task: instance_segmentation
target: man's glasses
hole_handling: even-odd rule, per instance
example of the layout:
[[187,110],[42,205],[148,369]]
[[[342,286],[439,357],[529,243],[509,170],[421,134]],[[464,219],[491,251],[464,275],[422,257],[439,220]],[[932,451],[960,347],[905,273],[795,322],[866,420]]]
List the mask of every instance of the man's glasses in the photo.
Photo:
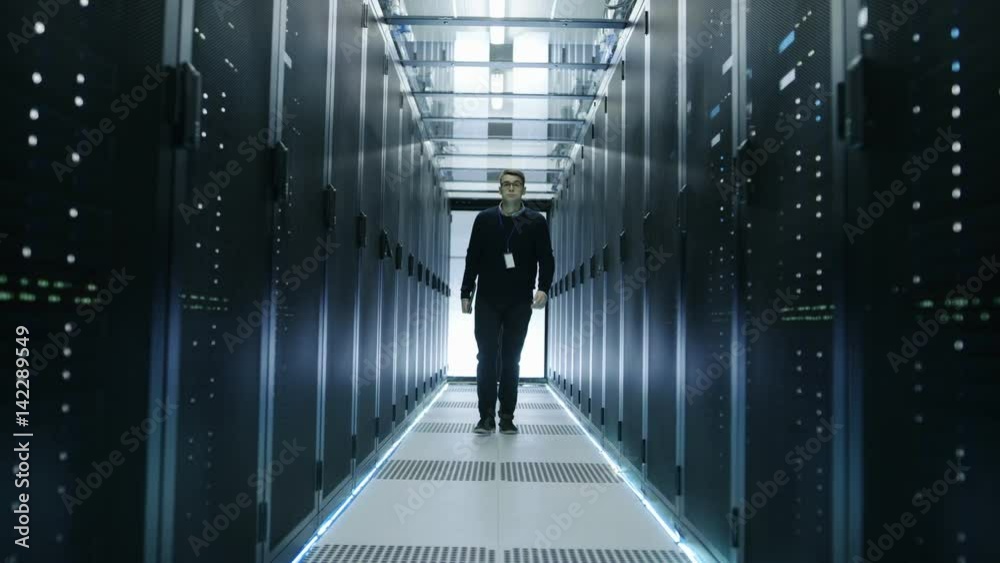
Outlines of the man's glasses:
[[501,182],[501,187],[505,189],[510,188],[520,188],[524,187],[524,183],[520,182],[503,182],[502,184]]

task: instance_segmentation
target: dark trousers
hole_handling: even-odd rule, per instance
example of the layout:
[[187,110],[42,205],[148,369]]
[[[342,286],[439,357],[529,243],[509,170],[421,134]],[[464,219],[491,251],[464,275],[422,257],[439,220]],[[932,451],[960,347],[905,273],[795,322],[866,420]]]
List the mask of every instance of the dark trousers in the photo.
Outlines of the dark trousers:
[[475,335],[478,347],[477,389],[480,415],[484,418],[494,418],[499,383],[500,419],[512,419],[516,405],[519,376],[519,361],[532,311],[530,299],[509,304],[495,304],[477,297],[475,304]]

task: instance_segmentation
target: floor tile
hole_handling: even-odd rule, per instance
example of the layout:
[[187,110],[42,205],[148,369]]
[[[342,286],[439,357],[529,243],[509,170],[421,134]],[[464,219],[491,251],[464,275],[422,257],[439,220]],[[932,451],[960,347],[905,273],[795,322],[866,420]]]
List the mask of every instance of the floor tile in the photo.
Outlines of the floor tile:
[[672,547],[673,542],[649,515],[635,496],[624,484],[507,483],[500,482],[500,547],[573,548],[612,548],[661,549]]
[[393,455],[393,459],[429,459],[455,461],[470,461],[493,460],[498,459],[498,443],[494,436],[482,436],[471,433],[465,434],[444,434],[411,432]]
[[605,459],[586,436],[547,436],[521,434],[517,435],[500,435],[498,442],[500,461],[537,461],[603,463]]
[[396,481],[372,480],[347,510],[334,523],[321,540],[321,543],[333,544],[338,543],[396,545],[441,545],[493,547],[497,545],[497,491],[496,482],[479,483],[467,482]]
[[[339,544],[366,545],[363,549],[399,551],[395,546],[475,547],[495,551],[495,563],[505,563],[504,549],[581,550],[666,550],[679,555],[677,548],[624,483],[586,483],[502,481],[502,466],[520,478],[533,479],[618,479],[601,454],[573,418],[551,395],[533,390],[519,395],[520,404],[557,404],[558,409],[518,408],[514,421],[522,428],[534,426],[537,433],[476,435],[470,432],[479,415],[477,407],[436,407],[424,410],[419,427],[412,428],[383,469],[383,479],[374,478],[320,540],[316,549],[347,550]],[[509,556],[547,562],[549,557],[592,558],[608,552],[560,551],[520,551]],[[434,404],[476,403],[474,386],[450,386]],[[547,465],[555,463],[590,464],[586,467]],[[537,462],[544,466],[525,464],[501,465],[510,462]]]

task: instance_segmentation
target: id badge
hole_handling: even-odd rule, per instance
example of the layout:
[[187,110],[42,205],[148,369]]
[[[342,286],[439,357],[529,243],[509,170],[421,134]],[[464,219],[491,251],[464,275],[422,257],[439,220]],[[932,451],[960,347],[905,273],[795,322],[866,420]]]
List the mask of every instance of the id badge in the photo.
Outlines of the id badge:
[[515,268],[513,254],[509,252],[504,253],[504,258],[507,269],[511,269]]

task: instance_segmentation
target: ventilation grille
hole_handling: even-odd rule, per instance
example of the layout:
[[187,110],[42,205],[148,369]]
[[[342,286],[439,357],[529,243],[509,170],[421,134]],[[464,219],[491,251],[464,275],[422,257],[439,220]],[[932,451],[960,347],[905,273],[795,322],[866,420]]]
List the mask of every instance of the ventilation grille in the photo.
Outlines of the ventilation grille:
[[425,433],[458,433],[463,434],[472,432],[474,428],[473,423],[441,422],[423,422],[414,426],[413,431]]
[[533,394],[549,394],[549,391],[547,390],[547,386],[539,386],[534,386],[519,387],[518,392],[520,394],[524,393]]
[[[516,405],[516,409],[535,410],[561,410],[562,406],[554,402],[520,402]],[[434,408],[469,409],[478,409],[478,401],[439,401],[434,404]]]
[[[474,398],[478,398],[478,392],[475,386],[468,386],[458,387],[452,384],[446,392],[447,396],[460,395],[464,396],[468,395]],[[548,386],[541,385],[518,386],[518,394],[549,395]]]
[[302,563],[496,563],[495,550],[481,547],[410,546],[358,545],[328,544],[314,546],[304,558]]
[[505,551],[505,563],[688,563],[686,559],[679,553],[675,551],[628,549],[554,549],[516,548]]
[[579,435],[583,434],[582,430],[578,427],[574,425],[550,425],[528,424],[519,425],[519,434],[546,435]]
[[613,472],[610,466],[599,463],[569,463],[547,462],[502,462],[501,467],[501,477],[502,481],[527,482],[589,483],[614,483],[620,481],[619,477]]
[[378,476],[379,479],[392,480],[466,481],[491,481],[495,479],[495,462],[489,461],[451,461],[429,460],[389,460]]
[[516,407],[517,410],[523,409],[538,410],[560,410],[563,408],[558,403],[550,402],[528,402],[524,403],[518,403]]
[[474,401],[439,401],[435,403],[434,408],[478,408],[478,402]]

